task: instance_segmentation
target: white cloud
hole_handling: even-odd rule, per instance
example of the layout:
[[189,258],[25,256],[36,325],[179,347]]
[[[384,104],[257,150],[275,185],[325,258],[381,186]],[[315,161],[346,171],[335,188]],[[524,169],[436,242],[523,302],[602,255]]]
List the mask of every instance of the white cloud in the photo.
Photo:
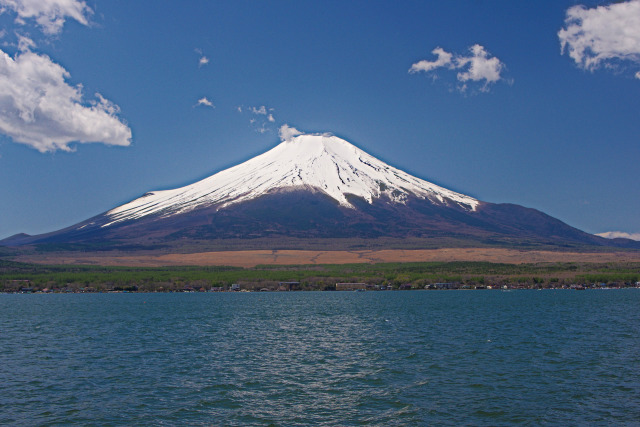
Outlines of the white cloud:
[[640,71],[638,71],[637,73],[636,71],[635,78],[640,79]]
[[239,113],[247,112],[253,116],[249,121],[250,126],[257,132],[262,134],[274,131],[275,129],[272,125],[276,121],[273,113],[276,109],[263,105],[255,107],[256,106],[250,106],[246,107],[241,105],[236,108]]
[[25,36],[18,34],[18,47],[19,51],[24,52],[36,47],[35,42],[31,39]]
[[0,6],[8,8],[17,13],[16,23],[25,24],[25,19],[34,19],[41,28],[45,34],[52,35],[60,33],[67,18],[72,18],[84,25],[89,25],[89,17],[93,12],[84,1],[72,0],[0,0]]
[[569,56],[582,68],[592,71],[602,66],[613,67],[620,61],[630,61],[634,63],[640,63],[640,0],[632,0],[627,2],[617,3],[606,6],[600,6],[589,9],[581,5],[571,7],[566,11],[565,27],[558,32],[561,45],[561,53],[568,52]]
[[267,110],[265,105],[258,107],[250,107],[251,111],[253,114],[262,115],[267,115]]
[[476,81],[485,81],[485,86],[490,83],[495,83],[501,79],[500,74],[504,66],[500,60],[495,57],[489,58],[488,52],[480,45],[476,44],[469,49],[473,56],[467,57],[460,57],[455,60],[457,64],[456,68],[462,68],[469,64],[470,66],[466,72],[457,73],[458,80],[465,82],[469,80]]
[[610,239],[619,238],[624,238],[633,240],[640,241],[640,233],[630,233],[618,231],[610,231],[612,232],[607,232],[596,234],[598,236]]
[[196,48],[195,51],[200,57],[198,61],[199,68],[200,67],[201,67],[208,64],[210,62],[209,58],[204,55],[202,50],[198,48]]
[[293,127],[288,126],[287,124],[283,124],[279,129],[279,135],[282,141],[291,141],[294,137],[302,134],[303,133]]
[[117,106],[96,93],[96,99],[89,104],[83,103],[82,86],[69,86],[65,81],[70,75],[64,68],[53,62],[47,55],[41,55],[28,51],[17,54],[14,59],[0,49],[0,131],[11,138],[16,142],[25,144],[42,152],[61,150],[71,151],[69,144],[75,142],[79,143],[100,142],[108,145],[127,146],[131,143],[131,129],[116,116],[119,110]]
[[459,86],[459,90],[465,91],[467,87],[466,82],[470,81],[475,82],[483,82],[480,91],[487,91],[489,84],[495,83],[502,79],[501,74],[504,68],[504,64],[496,57],[491,57],[484,47],[478,44],[476,44],[469,48],[470,55],[467,56],[449,53],[439,47],[431,52],[438,57],[435,61],[422,60],[413,64],[409,70],[409,73],[425,72],[430,73],[440,68],[444,68],[452,70],[460,70],[457,74],[457,80],[465,84]]
[[202,98],[198,100],[196,106],[204,106],[208,107],[215,108],[214,104],[206,97],[202,97]]
[[453,68],[453,64],[452,60],[453,56],[452,54],[445,51],[442,48],[438,47],[431,52],[438,57],[435,61],[422,60],[412,65],[409,71],[411,73],[415,73],[421,71],[428,72],[433,70],[437,68],[444,67]]

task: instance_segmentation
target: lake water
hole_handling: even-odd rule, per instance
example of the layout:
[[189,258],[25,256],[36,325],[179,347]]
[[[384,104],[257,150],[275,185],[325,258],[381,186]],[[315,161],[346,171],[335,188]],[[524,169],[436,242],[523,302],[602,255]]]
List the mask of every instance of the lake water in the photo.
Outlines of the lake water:
[[529,425],[640,424],[640,290],[554,291],[455,291],[156,294],[69,294],[0,295],[0,425],[270,425]]

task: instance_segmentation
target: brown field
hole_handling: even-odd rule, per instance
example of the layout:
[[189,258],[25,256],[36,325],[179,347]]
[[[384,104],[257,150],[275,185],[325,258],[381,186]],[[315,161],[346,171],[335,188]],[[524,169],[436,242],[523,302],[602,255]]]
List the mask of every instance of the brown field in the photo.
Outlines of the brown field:
[[187,254],[131,255],[79,254],[33,255],[17,257],[16,261],[50,264],[92,264],[90,265],[149,267],[190,265],[197,266],[212,266],[221,265],[243,267],[253,267],[260,264],[276,265],[372,263],[393,262],[427,262],[476,261],[513,264],[555,262],[640,262],[640,252],[615,252],[593,253],[542,251],[530,251],[495,248],[451,248],[448,249],[400,250],[330,251],[280,250],[263,250],[204,252]]

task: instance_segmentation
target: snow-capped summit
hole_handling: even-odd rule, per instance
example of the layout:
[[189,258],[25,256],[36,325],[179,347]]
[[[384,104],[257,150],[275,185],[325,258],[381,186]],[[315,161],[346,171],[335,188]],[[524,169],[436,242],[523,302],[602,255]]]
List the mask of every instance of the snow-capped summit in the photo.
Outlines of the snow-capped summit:
[[349,195],[362,198],[370,204],[381,198],[394,203],[404,203],[410,195],[436,204],[445,205],[456,204],[467,210],[474,211],[480,202],[475,199],[446,189],[408,174],[377,159],[341,138],[328,134],[303,134],[292,128],[287,128],[288,132],[283,137],[283,141],[272,149],[243,163],[220,172],[193,184],[177,189],[151,192],[131,202],[111,210],[106,214],[111,220],[104,227],[123,221],[154,215],[165,217],[183,213],[205,206],[216,206],[221,209],[233,204],[253,199],[271,192],[304,189],[325,194],[336,200],[343,207],[354,208],[348,199]]

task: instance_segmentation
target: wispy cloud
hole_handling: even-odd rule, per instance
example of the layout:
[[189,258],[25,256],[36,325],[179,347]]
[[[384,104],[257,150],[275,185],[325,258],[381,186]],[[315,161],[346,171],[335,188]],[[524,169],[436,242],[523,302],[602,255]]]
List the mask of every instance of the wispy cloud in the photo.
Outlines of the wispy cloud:
[[198,48],[196,48],[195,51],[199,56],[198,65],[200,67],[202,67],[206,65],[210,62],[210,59],[206,56],[204,54],[202,50]]
[[17,14],[16,23],[23,25],[29,20],[34,20],[46,35],[55,35],[61,32],[67,18],[74,19],[84,25],[89,25],[89,18],[93,13],[92,9],[88,7],[84,1],[72,0],[0,0],[0,6],[11,10]]
[[610,239],[619,238],[624,238],[633,240],[640,241],[640,233],[632,233],[617,231],[610,231],[612,232],[607,232],[596,234],[598,236]]
[[239,106],[236,108],[239,113],[248,113],[252,116],[249,121],[250,126],[258,133],[267,133],[275,130],[273,126],[275,122],[274,113],[275,109],[271,107],[267,107],[266,105],[262,105],[258,106],[247,106],[249,107]]
[[208,107],[215,108],[214,104],[206,97],[202,97],[197,101],[196,106],[203,106]]
[[302,134],[302,132],[293,127],[290,126],[286,124],[283,124],[279,129],[279,135],[281,140],[284,141],[291,141],[294,137]]
[[19,34],[17,35],[18,39],[18,50],[22,52],[30,50],[36,47],[36,45],[34,41],[28,37]]
[[415,73],[421,71],[428,72],[436,69],[441,67],[445,67],[450,69],[455,67],[453,60],[453,55],[445,51],[442,48],[438,47],[431,52],[438,57],[435,61],[422,60],[412,65],[409,71],[411,73]]
[[[580,68],[593,71],[601,67],[609,68],[617,67],[624,63],[640,64],[640,0],[632,0],[627,2],[623,2],[589,9],[581,5],[571,7],[566,11],[565,26],[558,33],[561,46],[561,53],[567,52]],[[634,74],[636,78],[640,78],[639,73]]]
[[267,115],[267,110],[265,105],[258,107],[250,107],[250,111],[254,114],[261,115]]
[[454,54],[446,51],[439,47],[435,48],[432,52],[436,57],[434,61],[422,60],[413,64],[409,70],[409,73],[414,73],[423,72],[432,74],[435,78],[435,71],[442,68],[450,70],[459,70],[456,75],[457,79],[461,84],[457,88],[464,93],[468,87],[467,82],[476,82],[481,83],[479,90],[485,92],[489,90],[489,85],[497,82],[503,78],[501,74],[504,69],[504,65],[497,57],[493,57],[487,52],[483,46],[476,44],[469,48],[469,54],[465,55]]
[[82,86],[70,86],[66,81],[70,76],[69,72],[46,56],[27,51],[16,54],[15,59],[0,49],[0,131],[19,143],[25,144],[42,152],[61,150],[72,152],[71,143],[81,143],[98,142],[109,145],[130,146],[132,136],[131,129],[118,117],[119,107],[97,93],[95,99],[87,103],[83,101]]

